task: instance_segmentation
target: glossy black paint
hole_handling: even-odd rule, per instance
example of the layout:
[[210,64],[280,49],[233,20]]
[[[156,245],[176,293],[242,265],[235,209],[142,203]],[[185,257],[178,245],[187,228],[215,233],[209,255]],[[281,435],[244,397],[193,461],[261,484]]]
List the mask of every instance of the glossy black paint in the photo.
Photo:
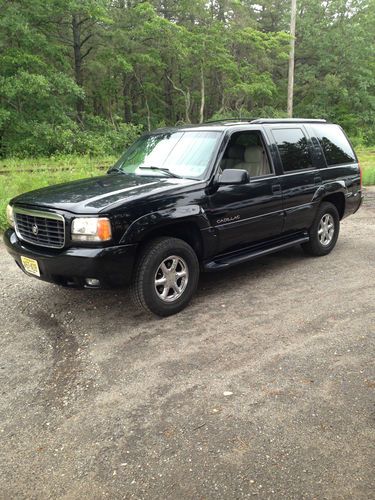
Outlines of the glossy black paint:
[[20,241],[13,230],[9,229],[4,233],[4,241],[10,253],[19,267],[23,270],[21,262],[21,255],[38,260],[42,280],[65,286],[77,286],[81,287],[85,285],[84,278],[92,278],[99,279],[102,286],[120,286],[128,284],[130,281],[136,253],[136,245],[126,245],[103,248],[71,248],[56,252],[42,248],[32,247]]
[[262,256],[277,252],[308,241],[309,237],[307,231],[302,232],[297,232],[272,238],[265,241],[254,244],[248,247],[244,247],[232,252],[228,252],[222,255],[218,255],[212,260],[204,264],[204,269],[209,272],[224,269],[240,263],[255,259]]
[[[10,202],[18,206],[48,210],[62,214],[66,221],[66,234],[69,235],[72,219],[77,216],[109,216],[113,230],[113,240],[106,244],[74,244],[68,236],[64,250],[52,251],[21,242],[11,228],[5,233],[4,241],[9,251],[19,264],[21,254],[37,259],[40,264],[43,280],[65,283],[70,280],[79,283],[86,277],[95,277],[111,284],[128,283],[141,245],[149,238],[162,235],[175,235],[188,241],[197,252],[203,268],[208,269],[219,255],[221,260],[235,252],[254,256],[259,245],[266,251],[277,247],[275,238],[290,244],[304,237],[314,218],[317,208],[324,198],[342,204],[342,218],[359,209],[362,198],[358,163],[328,167],[312,129],[307,122],[298,122],[307,138],[312,161],[311,169],[285,173],[272,133],[272,127],[290,127],[289,123],[234,123],[206,125],[195,127],[204,130],[214,128],[222,132],[223,139],[217,150],[205,179],[197,180],[133,175],[116,173],[44,188],[18,196]],[[243,131],[256,131],[262,135],[273,174],[252,178],[244,184],[220,185],[219,164],[231,135]]]
[[195,183],[200,182],[187,179],[180,179],[164,177],[140,176],[129,174],[114,173],[97,177],[79,180],[51,186],[26,193],[11,200],[15,204],[51,208],[76,214],[85,215],[97,214],[104,211],[108,213],[125,202],[129,205],[135,201],[145,200],[149,197],[160,195],[167,196],[169,191],[175,191],[182,187],[184,188]]
[[281,190],[274,190],[274,186],[277,187],[277,180],[268,178],[251,181],[247,185],[221,187],[209,197],[209,204],[206,211],[210,224],[217,232],[219,240],[219,253],[228,250],[281,233],[283,222],[282,198]]
[[236,169],[227,169],[222,172],[218,179],[219,186],[223,186],[230,185],[230,186],[246,184],[250,182],[250,176],[246,170]]

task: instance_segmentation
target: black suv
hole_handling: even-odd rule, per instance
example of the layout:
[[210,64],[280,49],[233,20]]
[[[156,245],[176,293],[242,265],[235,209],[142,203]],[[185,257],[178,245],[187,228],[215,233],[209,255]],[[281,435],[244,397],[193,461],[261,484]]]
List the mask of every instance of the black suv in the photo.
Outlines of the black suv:
[[161,316],[176,313],[186,306],[196,289],[200,271],[217,271],[300,243],[307,253],[317,256],[328,254],[336,244],[341,219],[357,211],[362,201],[361,175],[357,158],[342,128],[321,120],[291,119],[251,119],[215,122],[196,126],[161,129],[145,134],[130,147],[106,175],[48,187],[24,194],[13,199],[7,209],[9,222],[12,227],[6,231],[4,238],[8,250],[23,271],[44,280],[67,286],[95,287],[131,284],[133,298],[137,304]]

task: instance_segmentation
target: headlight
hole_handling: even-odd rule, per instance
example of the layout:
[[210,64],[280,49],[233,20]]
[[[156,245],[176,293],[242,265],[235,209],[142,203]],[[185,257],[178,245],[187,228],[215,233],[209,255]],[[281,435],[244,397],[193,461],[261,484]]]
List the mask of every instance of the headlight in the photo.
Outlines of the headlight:
[[12,206],[8,204],[6,208],[6,215],[8,223],[11,227],[14,227],[14,219],[13,208]]
[[112,234],[110,220],[104,217],[98,218],[89,218],[79,217],[72,220],[71,235],[72,241],[86,241],[90,242],[101,241],[107,241],[112,238]]

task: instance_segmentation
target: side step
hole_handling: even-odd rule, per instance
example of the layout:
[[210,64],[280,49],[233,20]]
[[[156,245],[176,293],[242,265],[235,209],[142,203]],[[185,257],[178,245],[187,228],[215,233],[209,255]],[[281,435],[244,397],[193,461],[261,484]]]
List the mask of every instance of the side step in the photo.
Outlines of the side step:
[[295,235],[294,238],[277,242],[272,246],[265,247],[264,245],[260,245],[230,253],[217,256],[214,260],[203,263],[203,270],[210,272],[228,268],[235,265],[255,259],[259,257],[280,251],[309,241],[309,237],[307,233],[300,233],[297,238]]

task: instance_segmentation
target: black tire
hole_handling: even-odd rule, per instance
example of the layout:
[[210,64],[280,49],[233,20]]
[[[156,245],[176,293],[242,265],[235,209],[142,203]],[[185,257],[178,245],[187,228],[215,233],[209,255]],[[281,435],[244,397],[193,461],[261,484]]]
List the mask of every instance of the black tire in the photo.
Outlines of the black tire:
[[[320,206],[313,223],[309,231],[310,241],[301,245],[306,254],[314,256],[321,256],[329,254],[335,246],[339,235],[340,225],[340,220],[338,212],[335,206],[331,203],[327,202],[323,202]],[[321,223],[328,220],[333,222],[333,233],[330,240],[328,234],[326,234],[326,242],[322,244],[322,237],[324,240],[324,234],[321,236],[319,232],[321,229]]]
[[[162,237],[150,241],[144,248],[136,266],[131,289],[133,301],[135,305],[155,314],[164,317],[177,313],[187,306],[197,287],[199,276],[199,264],[197,256],[192,247],[182,240],[170,237]],[[176,284],[182,290],[180,294],[172,286],[165,292],[170,282]],[[160,281],[165,280],[166,283],[159,286],[155,283],[156,278]],[[168,294],[163,298],[161,296],[166,293]],[[173,265],[177,266],[173,271]],[[176,257],[170,260],[169,257]]]

